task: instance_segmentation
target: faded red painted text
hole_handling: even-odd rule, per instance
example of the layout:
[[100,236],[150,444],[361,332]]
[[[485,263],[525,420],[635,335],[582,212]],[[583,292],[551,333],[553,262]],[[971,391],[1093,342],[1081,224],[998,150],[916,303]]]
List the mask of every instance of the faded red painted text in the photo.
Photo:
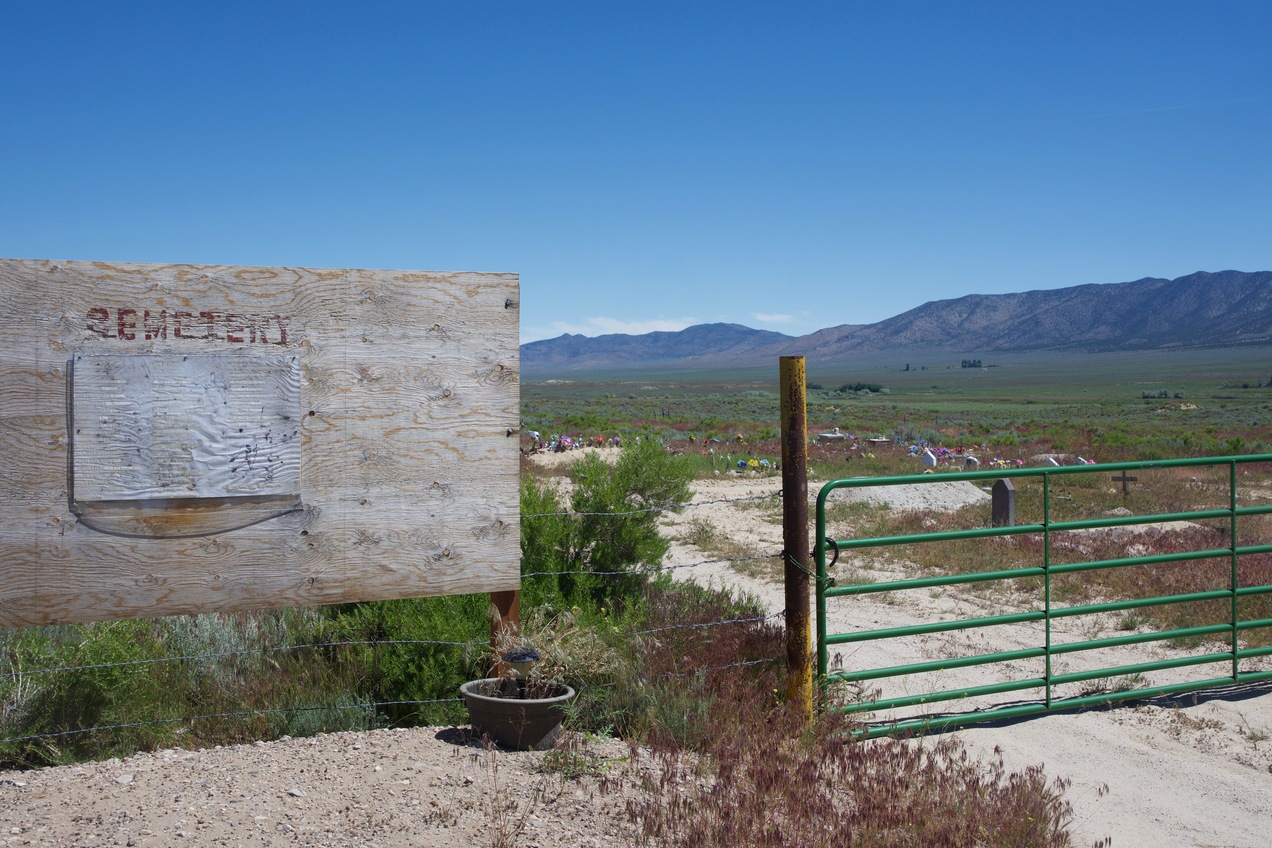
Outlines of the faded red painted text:
[[182,340],[216,340],[239,344],[264,344],[287,345],[289,317],[276,314],[235,313],[215,310],[193,311],[98,307],[87,310],[87,331],[108,338],[116,338],[123,341]]

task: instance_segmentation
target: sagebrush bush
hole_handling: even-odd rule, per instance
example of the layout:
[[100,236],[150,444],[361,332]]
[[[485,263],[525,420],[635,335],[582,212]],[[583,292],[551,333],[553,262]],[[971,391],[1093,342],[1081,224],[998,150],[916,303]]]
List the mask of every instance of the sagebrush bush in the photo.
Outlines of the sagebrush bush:
[[557,596],[563,605],[574,605],[584,597],[595,603],[612,603],[636,595],[646,578],[634,571],[635,567],[661,565],[670,544],[657,530],[659,511],[673,509],[689,500],[692,469],[687,461],[668,452],[660,442],[648,436],[627,442],[613,465],[591,452],[568,468],[573,487],[567,511],[555,484],[526,475],[521,484],[522,571],[527,575],[526,589],[547,598]]

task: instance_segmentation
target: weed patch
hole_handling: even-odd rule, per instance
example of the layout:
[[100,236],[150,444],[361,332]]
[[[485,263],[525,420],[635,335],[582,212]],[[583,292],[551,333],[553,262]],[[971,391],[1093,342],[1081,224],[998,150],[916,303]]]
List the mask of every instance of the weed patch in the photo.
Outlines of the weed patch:
[[737,733],[719,741],[710,752],[708,778],[700,780],[702,762],[677,751],[662,751],[659,770],[646,782],[647,797],[629,804],[629,816],[638,825],[644,844],[683,846],[925,845],[1068,846],[1071,808],[1062,796],[1069,784],[1061,780],[1048,781],[1038,766],[1008,775],[999,756],[987,763],[972,760],[953,738],[925,744],[896,740],[848,742],[844,727],[829,716],[805,734],[776,717],[768,723],[766,733]]

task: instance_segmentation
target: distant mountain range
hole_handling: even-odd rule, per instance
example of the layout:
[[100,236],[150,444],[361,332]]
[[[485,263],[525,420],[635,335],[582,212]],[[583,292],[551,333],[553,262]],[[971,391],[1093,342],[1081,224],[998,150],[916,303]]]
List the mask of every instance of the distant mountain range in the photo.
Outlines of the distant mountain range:
[[735,368],[771,364],[778,355],[800,354],[824,364],[882,351],[941,351],[964,354],[1017,353],[1048,350],[1092,353],[1272,344],[1272,271],[1254,272],[1224,271],[1215,273],[1199,272],[1173,280],[1150,278],[1115,284],[1094,284],[1013,294],[975,295],[931,302],[875,324],[834,326],[798,337],[731,324],[705,324],[674,332],[589,337],[569,334],[520,346],[522,371],[526,379],[658,368],[664,370]]

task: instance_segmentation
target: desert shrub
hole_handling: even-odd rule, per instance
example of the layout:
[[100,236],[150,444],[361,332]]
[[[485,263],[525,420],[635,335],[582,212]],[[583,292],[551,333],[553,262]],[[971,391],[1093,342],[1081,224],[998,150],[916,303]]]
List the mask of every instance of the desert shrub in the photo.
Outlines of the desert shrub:
[[696,518],[691,520],[683,537],[686,542],[704,550],[708,550],[719,542],[719,529],[710,522]]
[[488,597],[484,595],[458,595],[339,605],[323,609],[328,619],[322,634],[322,642],[345,643],[321,650],[323,662],[333,668],[338,680],[355,680],[358,695],[381,704],[381,721],[390,725],[438,723],[460,719],[463,711],[451,701],[462,681],[484,676],[488,668],[485,645],[489,638]]
[[0,746],[0,765],[24,767],[97,759],[173,744],[179,737],[183,745],[223,744],[265,738],[304,727],[316,729],[362,729],[379,724],[364,709],[342,709],[358,703],[358,673],[349,674],[345,651],[298,646],[320,638],[322,614],[311,610],[285,610],[266,613],[177,617],[22,629],[0,633],[0,706],[0,738],[15,740]]
[[918,432],[915,428],[907,426],[908,427],[894,428],[888,431],[886,435],[890,439],[894,441],[900,441],[906,444],[916,443],[919,439]]
[[523,474],[520,479],[519,495],[520,503],[521,564],[523,592],[532,592],[541,598],[560,597],[568,588],[569,584],[563,584],[564,576],[557,576],[566,567],[572,542],[573,524],[570,516],[564,514],[566,510],[559,487],[552,480],[542,480],[530,474]]
[[939,431],[931,429],[923,429],[918,432],[916,438],[919,443],[924,443],[936,446],[941,445],[945,436]]
[[1015,429],[1004,431],[997,431],[989,435],[985,440],[988,444],[996,446],[1013,446],[1021,444],[1021,438],[1019,434]]
[[[132,661],[164,657],[162,642],[154,638],[150,621],[128,621],[103,624],[16,630],[5,646],[9,668],[25,677],[9,678],[27,690],[0,723],[2,735],[42,737],[7,745],[0,755],[0,765],[43,765],[111,755],[115,751],[148,747],[156,735],[162,737],[162,728],[125,728],[109,740],[65,734],[67,730],[83,727],[133,724],[140,718],[177,716],[182,706],[180,695],[185,686],[166,665],[122,665]],[[44,672],[48,668],[66,668],[62,671]]]
[[566,607],[585,597],[603,605],[636,595],[646,576],[635,567],[660,565],[671,544],[658,533],[657,523],[659,512],[687,502],[691,495],[688,483],[694,473],[686,459],[672,455],[654,439],[629,440],[613,465],[592,453],[570,466],[569,475],[574,483],[569,512],[564,509],[559,491],[551,485],[526,477],[521,485],[523,571],[529,587],[547,601],[554,597]]
[[224,615],[216,614],[0,631],[0,739],[15,740],[0,745],[0,766],[26,767],[104,758],[179,743],[185,746],[228,744],[286,735],[460,720],[464,711],[454,700],[456,687],[482,669],[488,632],[486,596],[470,595]]
[[293,704],[283,704],[274,712],[269,713],[269,728],[265,738],[278,738],[283,736],[304,737],[324,733],[347,731],[361,731],[386,726],[386,722],[370,699],[351,692],[332,691],[314,701],[309,698]]

